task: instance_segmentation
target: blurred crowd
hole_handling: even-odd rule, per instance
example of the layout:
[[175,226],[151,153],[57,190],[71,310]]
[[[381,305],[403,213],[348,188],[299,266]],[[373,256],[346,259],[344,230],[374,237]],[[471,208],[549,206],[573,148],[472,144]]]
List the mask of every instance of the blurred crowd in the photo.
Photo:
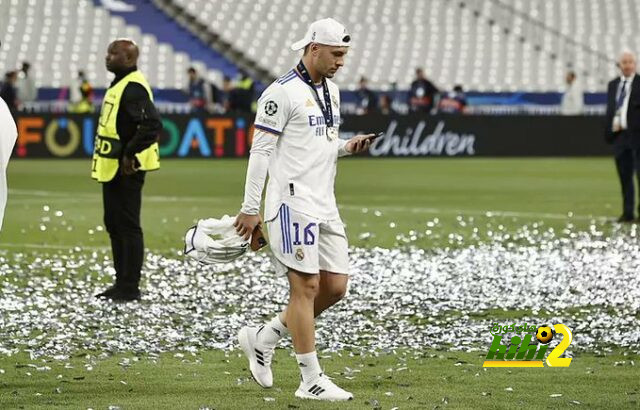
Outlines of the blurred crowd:
[[[20,69],[6,72],[0,86],[0,96],[7,104],[11,111],[15,111],[22,110],[26,104],[33,103],[38,101],[38,89],[35,82],[35,76],[29,62],[24,61]],[[93,87],[89,82],[84,71],[78,71],[77,75],[73,82],[68,87],[64,87],[60,89],[59,99],[68,102],[67,107],[68,112],[75,113],[90,113],[94,111],[93,101],[94,97]]]
[[450,91],[439,89],[427,78],[422,68],[416,68],[415,78],[412,82],[407,96],[398,92],[396,83],[392,83],[389,92],[382,92],[378,93],[368,88],[368,80],[364,76],[360,78],[359,87],[357,91],[357,115],[373,114],[392,115],[399,111],[398,107],[408,106],[410,112],[435,114],[439,113],[454,114],[461,114],[465,113],[467,105],[466,97],[462,85],[457,85]]
[[251,114],[255,109],[255,102],[256,98],[254,81],[248,74],[241,72],[238,79],[234,80],[227,76],[223,77],[222,86],[220,87],[202,77],[194,67],[190,67],[187,72],[188,78],[187,86],[184,91],[188,96],[192,113],[224,113]]
[[0,96],[6,103],[11,111],[17,111],[23,102],[35,101],[37,98],[37,90],[34,78],[31,71],[31,64],[28,62],[23,62],[20,69],[9,71],[5,73],[0,89]]
[[[396,84],[392,82],[389,92],[382,92],[378,93],[368,88],[366,76],[361,77],[357,94],[357,114],[363,115],[373,113],[386,115],[398,113],[400,107],[408,107],[409,112],[418,113],[441,114],[464,114],[468,112],[468,101],[462,85],[456,85],[450,90],[439,89],[425,74],[423,69],[418,67],[415,71],[415,77],[412,82],[407,96],[398,92]],[[561,93],[560,114],[565,115],[581,115],[585,113],[584,91],[574,70],[566,73],[565,82],[567,88]]]
[[[361,115],[370,114],[390,115],[407,113],[450,114],[464,114],[468,112],[468,104],[466,95],[462,85],[456,85],[450,90],[438,88],[426,75],[422,68],[415,68],[415,76],[407,92],[400,92],[396,83],[391,83],[388,91],[375,91],[369,88],[367,78],[361,76],[356,94],[355,114]],[[200,74],[195,67],[187,69],[185,87],[182,91],[186,95],[190,112],[198,114],[252,114],[255,110],[256,100],[259,94],[253,79],[247,74],[241,71],[235,80],[225,75],[220,85],[210,81]],[[6,72],[0,84],[0,95],[12,111],[21,110],[25,105],[37,101],[38,93],[31,64],[25,61],[19,69]],[[95,101],[94,90],[84,71],[80,70],[76,74],[71,84],[60,89],[58,100],[63,102],[66,111],[73,113],[92,113],[99,101]],[[566,115],[579,115],[584,113],[584,93],[574,71],[569,71],[566,76],[566,88],[562,94],[560,113]]]

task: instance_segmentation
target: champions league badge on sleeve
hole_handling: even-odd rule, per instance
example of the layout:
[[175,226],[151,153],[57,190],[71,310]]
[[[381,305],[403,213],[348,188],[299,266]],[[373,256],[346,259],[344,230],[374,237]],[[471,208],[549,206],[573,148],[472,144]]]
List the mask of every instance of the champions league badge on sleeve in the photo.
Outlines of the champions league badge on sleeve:
[[270,116],[272,116],[277,113],[278,107],[277,103],[275,101],[271,100],[265,103],[265,113]]

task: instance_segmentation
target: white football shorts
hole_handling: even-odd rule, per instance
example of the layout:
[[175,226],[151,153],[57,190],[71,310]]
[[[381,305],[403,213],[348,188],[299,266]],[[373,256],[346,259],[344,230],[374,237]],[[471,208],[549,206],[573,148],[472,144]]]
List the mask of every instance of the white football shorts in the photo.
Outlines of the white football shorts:
[[291,269],[310,274],[318,274],[322,270],[334,273],[349,274],[348,242],[343,222],[339,219],[327,221],[318,219],[296,211],[282,203],[276,218],[266,222],[275,269],[278,274],[285,274]]

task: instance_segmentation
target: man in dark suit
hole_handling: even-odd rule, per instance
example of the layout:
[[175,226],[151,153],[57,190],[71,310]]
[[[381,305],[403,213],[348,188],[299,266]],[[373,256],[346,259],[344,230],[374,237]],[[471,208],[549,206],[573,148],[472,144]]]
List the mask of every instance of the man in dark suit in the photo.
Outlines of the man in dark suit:
[[634,218],[635,197],[634,182],[634,172],[640,182],[640,77],[636,72],[636,60],[633,53],[626,51],[621,54],[618,65],[622,74],[608,83],[605,138],[607,142],[613,144],[613,148],[617,170],[621,184],[623,200],[623,213],[617,221],[622,222],[631,222]]

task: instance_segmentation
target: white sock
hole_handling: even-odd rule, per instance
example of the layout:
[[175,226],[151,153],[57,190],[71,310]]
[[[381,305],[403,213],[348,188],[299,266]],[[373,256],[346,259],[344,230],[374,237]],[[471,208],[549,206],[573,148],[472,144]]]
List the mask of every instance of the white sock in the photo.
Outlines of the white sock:
[[316,352],[315,351],[303,354],[296,354],[296,358],[301,372],[303,381],[307,383],[312,381],[319,377],[322,372],[317,356]]
[[269,346],[275,346],[280,339],[282,337],[288,334],[288,330],[280,320],[280,314],[278,314],[263,326],[258,332],[256,336],[257,341],[262,344]]

